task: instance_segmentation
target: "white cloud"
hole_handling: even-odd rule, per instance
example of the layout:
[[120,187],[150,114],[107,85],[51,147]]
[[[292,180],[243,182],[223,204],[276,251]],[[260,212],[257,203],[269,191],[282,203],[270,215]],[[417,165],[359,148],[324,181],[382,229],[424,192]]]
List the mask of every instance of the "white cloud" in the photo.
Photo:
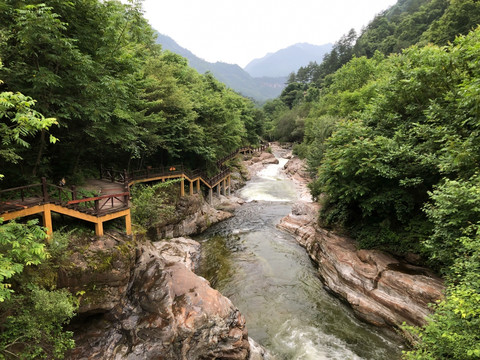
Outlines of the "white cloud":
[[182,46],[188,49],[198,56],[212,62],[221,61],[245,66],[249,61],[299,42],[318,44],[333,43],[353,27],[358,31],[370,21],[377,14],[394,4],[397,0],[372,0],[366,1],[350,0],[254,0],[144,0],[145,16],[153,27],[161,33],[170,36]]

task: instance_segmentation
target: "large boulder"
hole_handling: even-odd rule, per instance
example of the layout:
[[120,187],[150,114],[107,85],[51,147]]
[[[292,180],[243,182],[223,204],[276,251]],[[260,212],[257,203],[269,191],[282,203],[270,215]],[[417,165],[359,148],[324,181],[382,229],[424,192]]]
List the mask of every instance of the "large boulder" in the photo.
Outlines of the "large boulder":
[[233,216],[230,212],[217,209],[213,206],[205,202],[201,196],[197,194],[185,197],[180,199],[179,204],[177,204],[176,215],[168,224],[160,226],[155,229],[156,233],[154,237],[158,239],[167,238],[173,238],[197,234],[202,232],[212,225]]
[[126,295],[131,279],[131,270],[135,264],[135,242],[119,234],[109,234],[101,238],[96,237],[88,238],[75,238],[70,246],[68,259],[58,272],[57,287],[62,288],[68,288],[71,293],[80,295],[80,303],[79,314],[89,314],[104,313],[119,305]]
[[366,321],[379,326],[398,327],[404,322],[413,325],[425,325],[427,315],[431,314],[430,304],[441,298],[444,290],[443,281],[430,270],[399,260],[384,252],[375,250],[359,250],[352,239],[339,235],[316,226],[316,217],[318,213],[318,205],[311,203],[302,203],[293,207],[292,213],[283,219],[278,227],[295,235],[299,243],[306,248],[310,256],[318,265],[318,271],[326,286],[334,293],[348,302],[358,316]]
[[211,288],[206,280],[195,275],[188,267],[195,267],[195,241],[184,239],[179,239],[167,244],[153,244],[149,242],[138,245],[135,263],[128,271],[129,279],[126,292],[118,296],[113,307],[103,313],[90,316],[89,312],[81,314],[73,326],[77,347],[67,355],[69,359],[172,359],[248,359],[250,351],[245,319],[231,302],[217,291]]

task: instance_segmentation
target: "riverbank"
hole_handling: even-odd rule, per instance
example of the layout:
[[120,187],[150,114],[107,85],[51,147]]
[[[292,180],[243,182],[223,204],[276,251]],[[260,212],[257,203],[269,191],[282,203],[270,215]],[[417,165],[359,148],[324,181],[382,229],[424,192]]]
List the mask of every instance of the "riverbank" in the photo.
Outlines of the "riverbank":
[[354,240],[319,227],[317,222],[319,205],[306,198],[305,194],[306,186],[310,180],[303,168],[303,161],[293,156],[285,167],[285,173],[296,185],[301,195],[292,208],[292,213],[282,219],[278,227],[294,235],[299,243],[306,249],[312,259],[317,265],[319,274],[325,286],[333,293],[350,304],[356,315],[363,320],[374,325],[400,330],[403,323],[419,326],[425,324],[427,316],[432,312],[429,304],[441,299],[444,289],[443,281],[430,270],[398,259],[385,252],[374,250],[360,250]]
[[[330,358],[335,359],[368,359],[385,360],[400,359],[401,345],[397,339],[357,319],[346,305],[325,290],[318,278],[318,273],[307,253],[290,234],[276,228],[281,219],[291,212],[292,203],[297,197],[297,187],[280,172],[288,159],[279,158],[279,164],[273,164],[260,171],[239,193],[247,202],[237,209],[234,216],[210,228],[196,239],[202,244],[202,265],[199,273],[212,282],[215,288],[229,297],[245,316],[249,334],[280,359],[296,359],[313,360]],[[273,149],[277,156],[287,155],[283,149]]]
[[[235,196],[227,197],[220,195],[214,197],[213,205],[207,204],[199,194],[180,200],[174,222],[158,228],[153,234],[159,241],[149,241],[145,234],[131,238],[119,233],[108,233],[102,237],[83,238],[71,242],[66,261],[60,268],[58,276],[58,288],[68,288],[73,294],[81,294],[78,315],[69,327],[75,334],[76,348],[66,356],[70,359],[194,359],[198,358],[252,360],[272,359],[264,349],[249,338],[244,317],[228,298],[210,287],[209,282],[195,274],[200,254],[200,244],[183,236],[196,234],[216,223],[232,217],[234,211],[245,201]],[[249,155],[236,176],[238,183],[247,181],[239,172],[244,172],[250,177],[270,163],[278,162],[272,154],[266,153]]]

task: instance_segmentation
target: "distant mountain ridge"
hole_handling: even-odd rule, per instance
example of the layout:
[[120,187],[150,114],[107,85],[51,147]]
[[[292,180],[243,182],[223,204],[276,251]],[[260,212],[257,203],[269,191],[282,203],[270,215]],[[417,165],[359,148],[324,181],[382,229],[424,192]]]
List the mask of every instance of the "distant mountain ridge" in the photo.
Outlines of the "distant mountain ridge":
[[297,44],[291,46],[273,53],[269,53],[265,57],[253,60],[243,69],[239,66],[235,64],[229,64],[222,62],[211,63],[200,58],[187,49],[183,48],[170,37],[157,32],[157,38],[156,42],[161,45],[164,50],[168,50],[184,57],[189,61],[189,65],[194,68],[200,73],[211,72],[217,79],[244,96],[251,98],[261,103],[279,96],[284,88],[288,75],[292,72],[296,72],[300,67],[308,65],[309,62],[314,61],[321,62],[325,53],[329,52],[332,48],[332,44],[319,45],[313,45],[305,43]]
[[297,72],[300,67],[308,65],[310,62],[315,61],[318,63],[322,62],[324,55],[332,50],[333,44],[330,43],[322,45],[314,45],[306,43],[298,43],[273,53],[270,53],[262,58],[252,60],[244,69],[247,72],[253,77],[268,76],[268,77],[287,76],[293,72]]
[[266,100],[275,98],[279,96],[285,86],[286,80],[286,76],[276,77],[252,77],[238,65],[224,63],[222,62],[210,63],[198,57],[188,50],[180,46],[171,38],[163,34],[157,33],[157,38],[156,42],[161,45],[164,50],[168,50],[184,57],[189,61],[189,65],[194,68],[200,73],[204,73],[210,71],[217,79],[244,96],[251,98],[259,102],[265,102]]

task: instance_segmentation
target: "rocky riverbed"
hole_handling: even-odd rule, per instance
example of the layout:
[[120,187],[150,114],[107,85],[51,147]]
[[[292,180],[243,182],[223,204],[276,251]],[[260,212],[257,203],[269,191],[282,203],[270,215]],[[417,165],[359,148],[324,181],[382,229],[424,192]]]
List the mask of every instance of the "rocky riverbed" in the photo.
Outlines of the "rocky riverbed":
[[282,219],[278,227],[295,235],[297,240],[308,252],[311,258],[318,266],[319,275],[328,289],[351,305],[357,316],[374,325],[397,328],[403,323],[414,325],[424,325],[426,316],[432,312],[428,305],[441,298],[444,290],[443,281],[430,270],[398,259],[385,252],[374,250],[359,250],[354,240],[319,227],[317,223],[319,205],[311,201],[306,194],[306,185],[310,180],[303,167],[303,162],[294,156],[285,166],[285,172],[296,184],[299,189],[300,198],[293,207],[291,214]]
[[[253,340],[249,339],[244,317],[229,299],[210,287],[208,281],[194,274],[200,255],[200,244],[184,237],[201,232],[211,225],[232,216],[232,212],[244,202],[240,198],[216,196],[212,205],[205,203],[199,194],[182,199],[178,210],[180,220],[156,229],[157,239],[169,239],[155,242],[140,237],[133,239],[119,233],[109,233],[100,238],[85,239],[71,246],[69,257],[58,273],[58,288],[68,288],[73,294],[81,294],[79,311],[70,328],[75,333],[76,348],[67,355],[69,359],[231,359],[254,360],[271,359],[270,355]],[[236,184],[243,182],[268,163],[277,161],[271,153],[253,154],[244,164],[246,178],[238,173]]]
[[[210,287],[208,281],[194,274],[200,255],[200,244],[184,236],[199,233],[212,224],[227,218],[244,202],[241,198],[217,196],[212,205],[205,204],[199,195],[187,198],[181,205],[185,211],[177,222],[156,230],[157,237],[171,239],[153,242],[145,239],[132,239],[117,233],[112,233],[77,244],[69,259],[59,272],[58,285],[81,295],[79,314],[71,325],[77,346],[66,358],[73,359],[272,359],[270,355],[249,337],[244,317],[229,299]],[[353,240],[317,227],[318,204],[312,202],[306,185],[309,180],[300,160],[292,157],[284,171],[294,180],[299,199],[292,208],[292,213],[283,219],[278,227],[293,234],[318,265],[318,271],[326,286],[334,293],[349,302],[357,315],[368,322],[380,326],[397,327],[403,322],[418,325],[423,324],[430,311],[428,304],[441,297],[443,289],[442,280],[428,270],[394,258],[388,254],[378,251],[358,250]],[[247,159],[243,170],[235,174],[234,186],[240,187],[247,179],[268,164],[277,162],[272,154],[264,153]]]

